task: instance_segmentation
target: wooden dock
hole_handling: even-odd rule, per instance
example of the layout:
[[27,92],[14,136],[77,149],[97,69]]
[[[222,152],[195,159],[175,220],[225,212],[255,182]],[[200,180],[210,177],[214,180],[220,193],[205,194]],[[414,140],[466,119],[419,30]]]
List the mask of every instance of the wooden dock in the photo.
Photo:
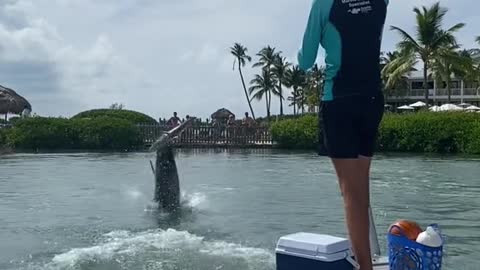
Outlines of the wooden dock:
[[[191,127],[187,127],[180,136],[173,140],[174,147],[185,148],[210,148],[221,147],[244,148],[264,148],[273,147],[274,143],[269,128],[265,127],[245,128],[247,127],[225,127],[199,126],[193,126]],[[140,129],[141,135],[146,147],[148,147],[161,136],[163,132],[167,131],[166,127],[159,125],[137,125]]]

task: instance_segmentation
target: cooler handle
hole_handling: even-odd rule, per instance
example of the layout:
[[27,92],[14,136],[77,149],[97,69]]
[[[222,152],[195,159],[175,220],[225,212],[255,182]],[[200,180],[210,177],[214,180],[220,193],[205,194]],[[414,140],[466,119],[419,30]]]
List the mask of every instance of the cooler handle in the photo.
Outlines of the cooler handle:
[[355,269],[359,270],[360,268],[360,266],[357,261],[352,258],[349,254],[350,253],[345,253],[346,256],[345,259],[354,266]]

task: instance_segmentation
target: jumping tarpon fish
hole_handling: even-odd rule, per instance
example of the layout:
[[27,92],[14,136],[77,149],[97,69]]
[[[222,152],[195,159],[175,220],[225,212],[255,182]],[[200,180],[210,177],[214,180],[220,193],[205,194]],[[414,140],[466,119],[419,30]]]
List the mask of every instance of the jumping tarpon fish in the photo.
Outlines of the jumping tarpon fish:
[[172,140],[183,132],[187,126],[193,119],[192,117],[180,125],[161,135],[159,139],[150,147],[150,151],[156,151],[156,157],[155,168],[153,169],[155,178],[154,201],[158,203],[160,208],[168,212],[176,212],[180,207],[180,186],[178,173],[173,151]]

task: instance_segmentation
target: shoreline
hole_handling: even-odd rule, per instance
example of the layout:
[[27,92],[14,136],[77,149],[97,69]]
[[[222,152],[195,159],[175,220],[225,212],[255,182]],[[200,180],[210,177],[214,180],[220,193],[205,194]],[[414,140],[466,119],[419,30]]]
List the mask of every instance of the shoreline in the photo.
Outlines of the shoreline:
[[[318,155],[317,151],[309,149],[292,149],[275,147],[275,148],[254,148],[243,147],[239,148],[227,147],[203,147],[193,148],[177,147],[175,149],[177,153],[190,153],[188,152],[203,153],[208,152],[214,153],[237,152],[248,152],[252,154],[266,152],[277,152],[282,154],[295,155],[299,154],[302,155],[308,154],[315,158],[329,158],[324,155]],[[0,157],[6,156],[28,154],[34,155],[35,154],[41,155],[50,154],[108,154],[112,155],[125,154],[155,154],[147,149],[130,150],[126,151],[114,150],[97,150],[79,149],[71,150],[67,149],[55,150],[16,150],[12,148],[4,148],[0,148]],[[401,156],[407,158],[412,157],[435,158],[451,158],[458,157],[472,159],[479,159],[480,155],[460,153],[445,153],[421,152],[377,151],[375,155],[375,159],[382,159],[392,157],[397,157]]]
[[0,146],[0,156],[11,155],[9,154],[14,154],[16,153],[13,148]]

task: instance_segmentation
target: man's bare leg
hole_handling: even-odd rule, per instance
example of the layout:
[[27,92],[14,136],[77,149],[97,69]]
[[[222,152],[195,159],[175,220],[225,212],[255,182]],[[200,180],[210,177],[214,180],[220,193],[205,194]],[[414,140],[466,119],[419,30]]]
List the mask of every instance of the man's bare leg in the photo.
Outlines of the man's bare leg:
[[369,234],[369,207],[370,203],[369,180],[370,158],[362,158],[355,159],[332,159],[338,176],[340,188],[343,196],[347,226],[354,254],[362,270],[373,270]]

